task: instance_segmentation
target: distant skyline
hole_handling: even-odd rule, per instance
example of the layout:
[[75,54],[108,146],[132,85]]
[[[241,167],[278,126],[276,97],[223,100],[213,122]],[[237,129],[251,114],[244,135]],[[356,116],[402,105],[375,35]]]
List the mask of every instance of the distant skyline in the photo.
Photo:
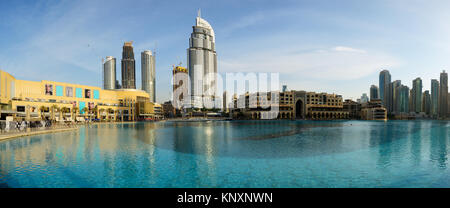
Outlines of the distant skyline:
[[[156,101],[161,102],[168,100],[170,95],[171,65],[181,62],[186,66],[186,51],[189,47],[189,37],[197,15],[197,10],[201,9],[203,18],[211,24],[215,31],[219,73],[234,72],[280,72],[280,85],[287,85],[289,89],[336,93],[355,100],[365,93],[369,94],[371,84],[378,85],[379,72],[384,69],[389,70],[393,81],[399,80],[411,89],[413,79],[420,77],[423,81],[423,90],[430,90],[431,79],[438,79],[441,71],[450,69],[450,29],[445,22],[449,17],[450,1],[388,0],[366,1],[353,0],[339,1],[240,1],[234,0],[222,1],[72,1],[0,1],[0,10],[2,17],[0,21],[0,69],[11,73],[18,79],[39,81],[49,80],[102,87],[102,58],[113,55],[117,60],[117,79],[121,81],[120,64],[123,42],[133,41],[134,53],[139,54],[145,50],[156,50]],[[137,87],[141,88],[140,67],[136,67]],[[136,55],[136,66],[141,65],[140,57]]]

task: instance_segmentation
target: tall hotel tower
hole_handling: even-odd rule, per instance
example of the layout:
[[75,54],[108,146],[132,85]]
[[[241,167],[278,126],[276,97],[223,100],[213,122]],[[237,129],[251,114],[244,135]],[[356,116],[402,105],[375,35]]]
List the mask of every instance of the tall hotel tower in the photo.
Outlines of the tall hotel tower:
[[123,47],[121,67],[122,77],[122,88],[125,89],[136,89],[135,76],[135,62],[132,41],[130,42],[125,42]]
[[103,64],[103,88],[107,90],[116,89],[116,58],[115,58],[111,56],[107,56],[106,59]]
[[142,86],[142,90],[146,91],[149,94],[151,103],[152,102],[156,102],[155,89],[155,58],[152,53],[152,52],[148,50],[141,52],[141,66]]
[[196,20],[196,24],[193,28],[189,42],[189,49],[187,49],[187,63],[191,85],[191,103],[193,108],[203,108],[205,105],[203,98],[212,98],[216,95],[217,85],[217,55],[215,49],[215,37],[214,30],[208,22],[200,17],[200,10]]

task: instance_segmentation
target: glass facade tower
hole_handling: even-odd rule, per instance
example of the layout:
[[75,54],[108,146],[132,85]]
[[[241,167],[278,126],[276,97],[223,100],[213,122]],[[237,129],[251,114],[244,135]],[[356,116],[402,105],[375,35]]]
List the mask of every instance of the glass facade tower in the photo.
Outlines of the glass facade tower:
[[121,72],[122,78],[122,88],[125,89],[136,89],[135,74],[135,62],[133,49],[132,42],[125,42],[123,47],[122,58],[121,66],[122,66]]
[[149,95],[151,103],[152,102],[156,102],[155,87],[155,58],[151,51],[147,50],[141,53],[141,72],[142,86],[142,90],[146,91]]
[[379,90],[377,86],[375,85],[371,85],[370,90],[370,100],[377,99],[379,99]]
[[413,112],[420,113],[418,112],[422,112],[422,80],[419,78],[417,78],[413,81],[412,86],[413,84],[412,95],[412,106]]
[[187,49],[187,61],[188,71],[191,83],[191,103],[193,108],[201,108],[205,107],[208,108],[204,101],[211,99],[211,100],[215,98],[217,87],[217,56],[215,48],[215,36],[214,31],[210,24],[205,20],[201,18],[200,13],[196,19],[196,24],[193,28],[193,31],[189,40],[189,49]]
[[116,89],[116,58],[115,58],[111,56],[107,56],[106,59],[103,64],[103,89],[111,90],[112,89]]
[[391,92],[390,94],[389,86],[391,82],[391,76],[388,70],[384,70],[380,72],[379,79],[379,92],[380,100],[381,98],[383,105],[387,108],[385,109],[390,109],[389,102],[388,102]]
[[438,107],[439,111],[438,111],[440,119],[441,118],[445,118],[447,117],[448,103],[448,75],[444,70],[440,75],[440,82],[439,99],[439,103]]
[[437,117],[438,113],[438,109],[439,95],[439,81],[435,79],[432,79],[431,82],[431,106],[430,113],[433,117]]

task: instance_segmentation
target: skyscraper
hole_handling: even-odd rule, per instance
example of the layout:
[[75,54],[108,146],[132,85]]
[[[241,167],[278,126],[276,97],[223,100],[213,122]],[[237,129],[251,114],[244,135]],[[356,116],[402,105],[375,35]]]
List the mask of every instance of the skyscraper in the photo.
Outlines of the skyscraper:
[[447,116],[447,111],[448,105],[447,107],[448,102],[447,97],[448,99],[448,75],[444,70],[440,75],[440,81],[439,100],[439,106],[438,104],[439,111],[438,111],[440,119],[441,118],[446,118]]
[[379,90],[377,86],[375,85],[371,85],[370,90],[370,100],[377,99],[379,99]]
[[189,48],[187,51],[188,70],[191,83],[191,101],[194,108],[201,108],[205,107],[204,98],[212,99],[216,95],[217,83],[217,55],[215,49],[215,37],[214,30],[208,22],[200,17],[200,10],[196,20],[196,24],[193,28],[193,32],[191,34],[189,42]]
[[409,94],[410,95],[409,98],[409,103],[408,101],[409,105],[409,112],[414,112],[415,110],[414,111],[413,100],[413,91],[414,90],[410,89]]
[[174,66],[172,70],[173,79],[172,82],[173,92],[172,97],[173,95],[172,102],[174,107],[178,110],[179,110],[186,104],[186,100],[184,99],[190,99],[191,98],[187,98],[188,92],[188,82],[188,72],[186,68],[184,67],[178,66]]
[[396,112],[399,110],[395,108],[398,106],[396,104],[397,99],[396,94],[396,90],[397,88],[402,86],[401,84],[401,80],[397,80],[391,83],[390,82],[389,88],[389,92],[391,92],[387,95],[389,95],[388,100],[389,105],[388,113]]
[[363,103],[367,103],[369,100],[369,98],[366,93],[363,93],[360,99],[360,103],[362,104]]
[[400,85],[402,86],[396,88],[396,112],[399,113],[405,113],[409,112],[409,93],[410,91],[408,87],[403,85]]
[[430,113],[433,117],[437,117],[438,113],[439,94],[439,81],[435,79],[432,79],[431,82],[431,109]]
[[379,94],[383,104],[386,108],[387,109],[389,109],[388,102],[390,94],[389,85],[391,82],[391,76],[388,70],[384,70],[380,72],[379,79]]
[[428,90],[426,90],[426,92],[425,90],[423,94],[422,107],[422,112],[424,112],[428,115],[430,115],[431,107],[431,98],[430,94]]
[[116,58],[115,58],[111,56],[107,56],[106,59],[103,64],[103,89],[109,89],[107,90],[116,89]]
[[136,89],[135,76],[135,62],[132,41],[130,42],[125,42],[123,48],[121,65],[122,83],[122,88],[125,89]]
[[155,87],[155,58],[151,51],[147,50],[146,50],[141,53],[141,70],[142,86],[142,90],[146,91],[149,94],[151,103],[152,102],[156,102]]
[[415,78],[417,79],[413,80],[412,96],[412,104],[413,112],[420,113],[418,112],[422,112],[422,80],[419,78]]

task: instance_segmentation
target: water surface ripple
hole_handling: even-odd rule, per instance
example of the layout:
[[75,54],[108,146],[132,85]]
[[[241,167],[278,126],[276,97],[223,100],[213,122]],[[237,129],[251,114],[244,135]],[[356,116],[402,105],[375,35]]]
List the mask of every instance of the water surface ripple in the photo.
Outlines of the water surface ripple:
[[444,121],[391,121],[387,122],[365,121],[237,121],[197,122],[174,122],[169,121],[156,123],[101,124],[84,127],[76,131],[19,138],[0,142],[0,187],[450,187],[450,176],[448,168],[449,124]]

